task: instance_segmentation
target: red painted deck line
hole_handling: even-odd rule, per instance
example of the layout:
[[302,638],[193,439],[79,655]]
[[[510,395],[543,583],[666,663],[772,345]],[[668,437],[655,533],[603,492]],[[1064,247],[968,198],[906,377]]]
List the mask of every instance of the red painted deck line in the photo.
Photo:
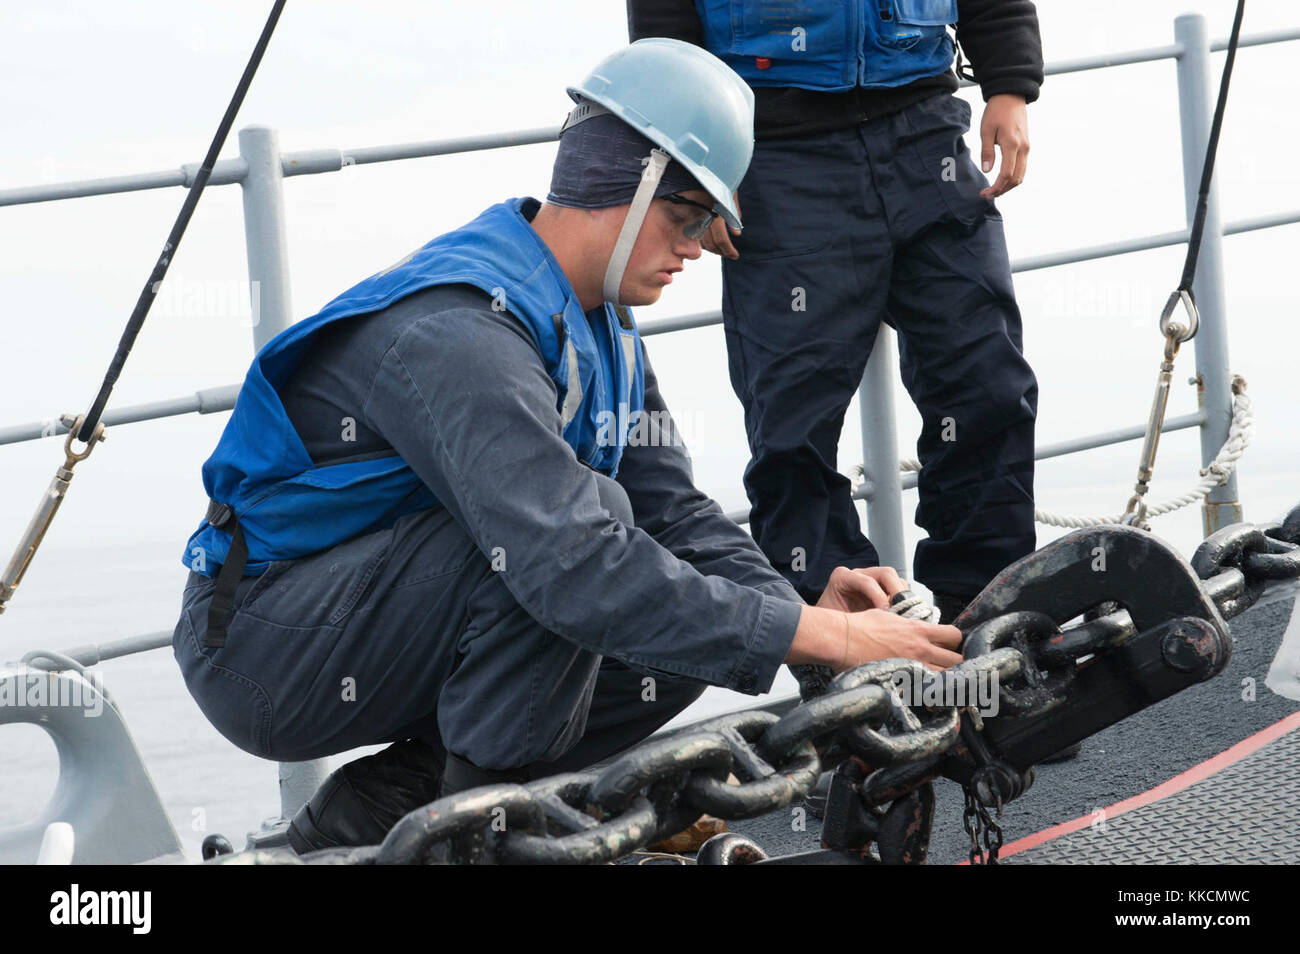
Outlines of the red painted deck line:
[[[1104,808],[1105,818],[1109,819],[1140,807],[1153,803],[1187,788],[1253,753],[1283,735],[1300,728],[1300,710],[1270,726],[1250,736],[1221,753],[1191,768],[1147,791]],[[1093,823],[1096,814],[1090,814],[1054,826],[1008,844],[1000,850],[999,857],[1005,857],[1035,847],[1055,838],[1086,828]]]

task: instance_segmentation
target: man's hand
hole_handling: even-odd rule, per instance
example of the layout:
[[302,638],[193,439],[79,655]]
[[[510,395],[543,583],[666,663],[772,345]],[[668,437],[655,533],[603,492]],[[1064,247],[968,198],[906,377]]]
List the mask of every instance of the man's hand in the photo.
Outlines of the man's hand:
[[908,588],[907,584],[891,566],[852,569],[845,567],[836,567],[832,572],[828,582],[816,606],[846,612],[855,612],[870,609],[890,609],[890,597]]
[[963,657],[956,652],[962,638],[961,631],[954,626],[934,624],[908,619],[888,611],[873,609],[862,612],[846,614],[848,622],[847,655],[831,664],[831,669],[837,673],[871,661],[900,657],[918,660],[932,669],[943,669],[961,662]]
[[871,661],[895,658],[917,659],[933,669],[942,669],[959,663],[962,657],[956,652],[962,638],[961,631],[954,626],[933,624],[905,618],[883,609],[870,609],[859,612],[844,612],[821,606],[803,606],[794,639],[784,661],[791,665],[810,664],[827,665],[837,673]]
[[[701,240],[702,247],[715,254],[723,255],[730,259],[735,260],[739,259],[739,254],[730,240],[728,233],[728,226],[722,217],[718,216],[711,225],[709,231]],[[733,194],[733,199],[736,203],[736,208],[739,213],[738,194]],[[731,229],[731,234],[738,235],[742,233],[736,229]]]
[[1026,104],[1023,97],[1015,94],[998,94],[989,98],[984,109],[980,132],[982,144],[981,163],[982,171],[987,174],[993,169],[996,145],[1001,149],[1002,159],[998,176],[993,185],[981,190],[980,195],[987,199],[996,198],[1022,183],[1025,176],[1029,147]]

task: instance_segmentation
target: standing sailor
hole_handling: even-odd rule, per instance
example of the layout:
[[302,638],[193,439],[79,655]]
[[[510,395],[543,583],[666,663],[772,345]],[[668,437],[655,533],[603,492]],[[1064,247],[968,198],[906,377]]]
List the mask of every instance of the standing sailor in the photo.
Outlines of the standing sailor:
[[378,842],[397,818],[439,796],[483,784],[582,768],[640,741],[715,684],[754,695],[768,690],[782,662],[845,669],[876,658],[913,657],[939,667],[957,662],[958,630],[900,618],[882,609],[903,584],[892,570],[837,571],[818,606],[807,606],[718,505],[697,489],[626,305],[654,303],[717,216],[740,227],[732,198],[752,153],[752,93],[734,72],[702,49],[672,40],[646,40],[614,53],[569,93],[577,103],[563,129],[548,200],[509,199],[354,287],[269,342],[253,361],[227,428],[202,472],[211,507],[183,555],[191,569],[173,647],[188,688],[209,720],[234,745],[265,758],[302,761],[386,741],[393,745],[335,771],[290,823],[289,840],[298,851]]
[[[1022,332],[1000,215],[991,200],[1024,180],[1028,150],[1026,104],[1035,100],[1044,75],[1036,12],[1031,0],[853,0],[841,3],[773,3],[756,0],[627,0],[631,38],[661,36],[697,43],[722,58],[752,86],[757,98],[755,155],[738,193],[748,226],[733,244],[720,224],[703,246],[724,255],[722,306],[733,388],[744,406],[752,458],[745,472],[754,540],[804,598],[815,602],[835,566],[876,566],[879,554],[862,532],[848,479],[838,472],[837,451],[844,418],[883,320],[898,330],[901,376],[922,418],[916,523],[929,535],[917,544],[913,568],[949,622],[1002,569],[1035,549],[1033,485],[1037,381],[1022,353]],[[992,186],[979,174],[964,143],[971,108],[958,97],[950,23],[971,61],[986,103],[981,123],[982,167],[988,173],[1000,148],[1001,168]]]

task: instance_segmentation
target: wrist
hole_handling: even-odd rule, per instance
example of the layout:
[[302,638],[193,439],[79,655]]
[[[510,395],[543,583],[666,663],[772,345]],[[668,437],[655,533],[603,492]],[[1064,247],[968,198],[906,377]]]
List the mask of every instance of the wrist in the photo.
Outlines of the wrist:
[[848,614],[840,611],[806,605],[801,608],[800,617],[794,640],[791,645],[785,661],[788,665],[814,665],[838,666],[846,658],[848,641],[847,636],[849,627]]
[[1037,87],[1032,87],[1023,82],[1007,81],[995,85],[991,90],[981,86],[982,98],[986,104],[995,98],[1005,96],[1012,96],[1020,103],[1026,105],[1033,102],[1037,99]]

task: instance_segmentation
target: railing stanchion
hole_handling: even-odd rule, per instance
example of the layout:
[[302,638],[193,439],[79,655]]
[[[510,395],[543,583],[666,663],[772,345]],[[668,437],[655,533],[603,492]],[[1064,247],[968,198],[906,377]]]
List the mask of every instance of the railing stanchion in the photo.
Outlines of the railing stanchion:
[[[1198,383],[1198,398],[1207,418],[1200,431],[1203,467],[1213,459],[1228,437],[1232,414],[1232,398],[1223,274],[1222,234],[1216,173],[1211,185],[1199,264],[1193,288],[1201,323],[1194,342]],[[1194,218],[1213,109],[1210,44],[1203,15],[1191,14],[1175,18],[1175,37],[1183,52],[1177,61],[1177,72],[1186,214],[1189,228]],[[1227,482],[1211,491],[1203,505],[1203,530],[1206,535],[1243,518],[1234,471]]]
[[281,813],[281,818],[290,819],[312,796],[329,773],[329,761],[323,758],[301,762],[279,762],[279,778]]
[[864,472],[864,479],[871,487],[866,499],[867,531],[883,565],[893,566],[902,576],[907,577],[907,557],[904,541],[901,490],[893,392],[894,383],[899,377],[895,352],[896,334],[882,321],[859,390]]
[[[285,213],[282,184],[283,174],[277,134],[273,129],[263,126],[250,126],[239,131],[240,155],[247,162],[248,172],[241,183],[243,202],[254,347],[257,351],[292,322]],[[280,762],[281,818],[290,818],[310,798],[329,772],[327,759],[299,762]]]
[[281,161],[276,130],[263,126],[250,126],[239,131],[240,155],[248,164],[247,174],[241,183],[242,189],[254,346],[257,351],[292,322]]

